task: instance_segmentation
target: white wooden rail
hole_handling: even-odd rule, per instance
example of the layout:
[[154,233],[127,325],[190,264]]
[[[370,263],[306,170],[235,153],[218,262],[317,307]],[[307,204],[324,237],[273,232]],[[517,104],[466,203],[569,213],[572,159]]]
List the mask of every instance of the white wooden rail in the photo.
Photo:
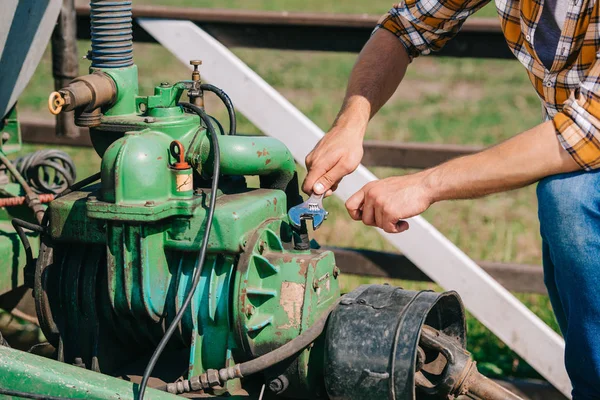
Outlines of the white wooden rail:
[[[433,280],[447,290],[456,290],[461,296],[468,310],[566,396],[570,397],[571,386],[564,367],[564,340],[542,321],[422,217],[409,219],[410,229],[405,233],[393,235],[379,230],[382,235]],[[191,59],[203,59],[202,74],[203,78],[224,89],[231,97],[235,105],[252,123],[266,134],[282,141],[288,146],[298,163],[304,165],[305,157],[325,133],[229,50],[193,23],[189,21],[138,19],[139,24],[161,44],[187,65]],[[365,166],[360,166],[353,174],[344,179],[335,194],[344,201],[365,184],[377,178]]]

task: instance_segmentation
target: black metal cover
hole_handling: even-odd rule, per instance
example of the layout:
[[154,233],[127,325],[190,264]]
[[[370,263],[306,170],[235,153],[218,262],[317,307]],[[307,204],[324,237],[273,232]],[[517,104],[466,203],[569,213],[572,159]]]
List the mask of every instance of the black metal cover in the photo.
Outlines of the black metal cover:
[[409,291],[396,287],[385,285],[364,285],[344,296],[330,317],[326,331],[325,384],[329,397],[333,400],[354,400],[377,399],[406,400],[416,399],[415,384],[415,365],[421,328],[424,323],[459,341],[465,347],[466,334],[464,308],[457,292],[438,293],[427,291]]

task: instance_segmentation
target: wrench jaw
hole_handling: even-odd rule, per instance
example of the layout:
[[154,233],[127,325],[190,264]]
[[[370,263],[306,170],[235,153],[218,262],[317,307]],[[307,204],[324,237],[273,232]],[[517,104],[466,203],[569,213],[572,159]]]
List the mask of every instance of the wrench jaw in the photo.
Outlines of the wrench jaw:
[[314,230],[318,229],[327,217],[328,212],[323,211],[316,214],[311,215],[309,219],[312,219],[313,226],[313,230]]
[[308,200],[301,204],[291,208],[288,213],[290,223],[296,228],[301,228],[301,224],[303,220],[312,220],[313,226],[313,231],[319,228],[325,219],[327,219],[328,212],[323,209],[322,200],[324,195],[316,195],[312,194]]
[[311,220],[313,225],[313,230],[318,229],[327,217],[328,213],[324,210],[320,210],[317,212],[306,209],[296,208],[292,208],[289,212],[289,218],[290,222],[294,227],[299,228],[301,227],[301,220]]

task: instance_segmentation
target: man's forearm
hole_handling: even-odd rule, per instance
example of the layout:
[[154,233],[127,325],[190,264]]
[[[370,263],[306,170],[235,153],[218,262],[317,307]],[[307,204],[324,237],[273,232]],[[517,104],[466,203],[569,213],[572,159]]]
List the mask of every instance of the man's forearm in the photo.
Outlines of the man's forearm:
[[535,182],[550,175],[575,171],[581,168],[562,147],[557,139],[553,122],[546,122],[500,144],[476,154],[455,159],[422,173],[426,175],[425,182],[432,196],[432,202],[444,200],[474,198],[494,193],[520,188]]
[[382,29],[377,31],[370,39],[361,52],[351,74],[345,98],[339,114],[334,123],[334,127],[349,128],[353,131],[363,134],[369,121],[394,93],[405,74],[409,61],[408,55],[404,47],[398,39],[390,32]]

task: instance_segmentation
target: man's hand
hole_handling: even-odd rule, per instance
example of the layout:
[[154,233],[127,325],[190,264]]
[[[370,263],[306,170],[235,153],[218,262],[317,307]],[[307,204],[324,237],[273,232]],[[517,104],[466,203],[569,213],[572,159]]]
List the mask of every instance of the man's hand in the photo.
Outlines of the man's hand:
[[428,171],[397,177],[393,177],[372,182],[366,185],[351,197],[346,203],[346,207],[351,218],[358,221],[362,220],[365,225],[376,226],[389,233],[399,233],[408,229],[408,223],[402,220],[421,214],[433,203],[432,192],[427,183]]
[[313,151],[309,153],[305,160],[308,172],[303,184],[302,189],[305,193],[313,193],[320,194],[325,193],[328,195],[337,188],[337,186],[343,177],[353,172],[359,165],[363,155],[362,139],[362,135],[358,134],[342,129],[333,128],[328,134],[321,139]]
[[344,102],[333,126],[329,132],[306,158],[308,173],[301,189],[306,193],[329,194],[335,189],[343,177],[353,172],[359,165],[363,155],[362,143],[369,120],[394,93],[404,75],[409,62],[409,57],[403,45],[394,34],[386,30],[378,30],[371,37],[363,49],[351,74]]
[[581,168],[561,145],[556,136],[556,132],[552,121],[548,121],[495,146],[478,153],[454,159],[438,166],[415,174],[384,179],[367,184],[346,202],[346,207],[353,220],[361,220],[367,225],[381,227],[385,232],[396,233],[408,229],[408,224],[401,220],[421,214],[434,203],[445,200],[475,198],[528,185],[550,175],[575,171]]

